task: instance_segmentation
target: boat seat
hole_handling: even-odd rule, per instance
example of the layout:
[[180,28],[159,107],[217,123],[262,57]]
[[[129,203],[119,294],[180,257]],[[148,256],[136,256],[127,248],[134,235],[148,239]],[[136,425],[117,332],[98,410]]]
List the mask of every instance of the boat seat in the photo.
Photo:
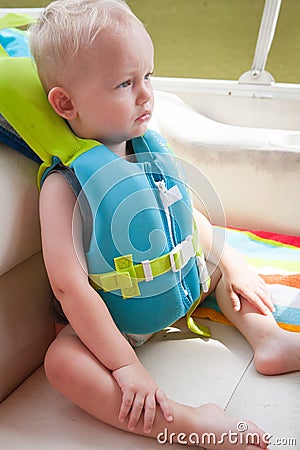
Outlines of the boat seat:
[[211,188],[215,193],[215,200],[224,210],[227,224],[233,227],[259,229],[290,234],[299,234],[300,210],[298,206],[300,187],[300,160],[299,156],[300,144],[300,131],[255,128],[230,125],[216,121],[193,108],[177,95],[167,92],[155,91],[155,111],[152,124],[163,134],[175,150],[176,154],[185,164],[191,186],[195,194],[195,203],[214,220],[216,214],[209,195],[207,203],[203,197],[203,189],[204,177],[209,183]]

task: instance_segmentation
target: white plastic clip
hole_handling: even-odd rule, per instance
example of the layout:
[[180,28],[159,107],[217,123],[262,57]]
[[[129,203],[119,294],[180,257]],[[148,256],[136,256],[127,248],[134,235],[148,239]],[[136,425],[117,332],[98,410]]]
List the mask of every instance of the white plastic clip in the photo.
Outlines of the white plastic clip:
[[143,268],[145,279],[146,282],[152,281],[154,277],[153,276],[151,265],[149,260],[143,260],[145,261],[141,261]]
[[[179,268],[176,267],[175,256],[179,251],[180,253],[180,245],[182,244],[178,244],[170,253],[169,256],[170,258],[171,268],[173,272],[177,272],[181,270],[180,264],[179,263]],[[179,259],[178,257],[177,259]]]
[[196,257],[200,280],[202,288],[204,293],[208,292],[210,284],[210,278],[205,260],[203,254],[200,257],[199,255]]
[[186,265],[189,260],[194,256],[195,256],[195,252],[193,244],[193,237],[194,236],[190,235],[181,243],[181,253],[182,263],[182,267]]
[[[195,254],[195,252],[193,244],[193,236],[189,234],[185,240],[175,246],[174,248],[170,253],[170,259],[171,267],[173,272],[176,272],[182,269]],[[178,255],[177,261],[175,263],[175,255]]]

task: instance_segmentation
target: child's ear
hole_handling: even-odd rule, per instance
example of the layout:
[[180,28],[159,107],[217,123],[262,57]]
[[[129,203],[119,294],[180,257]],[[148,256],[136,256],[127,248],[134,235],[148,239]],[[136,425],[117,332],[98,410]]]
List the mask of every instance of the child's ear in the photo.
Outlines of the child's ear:
[[62,88],[58,87],[54,87],[49,91],[48,98],[49,102],[57,114],[67,120],[74,120],[77,116],[77,112],[70,97],[67,92]]

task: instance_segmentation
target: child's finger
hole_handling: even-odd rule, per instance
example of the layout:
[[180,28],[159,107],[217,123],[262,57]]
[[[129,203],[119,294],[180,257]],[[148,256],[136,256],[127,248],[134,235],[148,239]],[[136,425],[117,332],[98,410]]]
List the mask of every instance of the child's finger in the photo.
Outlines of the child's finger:
[[266,305],[259,295],[254,292],[250,292],[252,293],[247,293],[247,297],[245,294],[245,296],[243,295],[244,298],[255,307],[258,311],[264,315],[266,315],[270,313],[270,309]]
[[257,308],[260,312],[264,314],[264,315],[269,313],[270,311],[273,312],[275,308],[271,300],[270,294],[260,287],[259,286],[256,290],[243,292],[242,296]]
[[144,406],[144,428],[143,428],[145,433],[150,433],[152,430],[156,412],[156,401],[154,395],[149,394],[146,398]]
[[128,424],[128,430],[133,431],[137,424],[140,419],[142,412],[144,408],[144,400],[145,402],[144,396],[141,396],[137,393],[132,404],[131,409],[130,416]]
[[241,304],[239,296],[233,291],[230,294],[230,296],[233,308],[236,311],[240,311],[241,307]]
[[125,422],[124,421],[128,415],[133,403],[134,397],[134,393],[130,391],[126,391],[123,395],[119,415],[119,419],[121,422]]
[[271,312],[274,312],[275,310],[274,304],[273,304],[270,293],[268,291],[267,293],[263,290],[264,291],[260,291],[260,297],[265,305],[268,307]]
[[166,421],[170,422],[173,421],[173,412],[169,405],[169,400],[165,393],[159,389],[157,389],[155,394],[156,400],[159,405],[164,417]]

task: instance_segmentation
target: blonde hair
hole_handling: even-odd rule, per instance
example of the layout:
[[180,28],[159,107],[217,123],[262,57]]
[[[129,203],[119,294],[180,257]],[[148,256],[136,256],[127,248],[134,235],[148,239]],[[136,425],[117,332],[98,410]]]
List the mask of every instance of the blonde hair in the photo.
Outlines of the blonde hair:
[[40,78],[47,92],[52,87],[63,66],[91,44],[101,31],[108,27],[116,30],[122,25],[128,26],[133,20],[137,22],[141,23],[123,0],[58,0],[49,4],[42,12],[37,21],[30,28],[30,40],[31,50],[34,57]]

